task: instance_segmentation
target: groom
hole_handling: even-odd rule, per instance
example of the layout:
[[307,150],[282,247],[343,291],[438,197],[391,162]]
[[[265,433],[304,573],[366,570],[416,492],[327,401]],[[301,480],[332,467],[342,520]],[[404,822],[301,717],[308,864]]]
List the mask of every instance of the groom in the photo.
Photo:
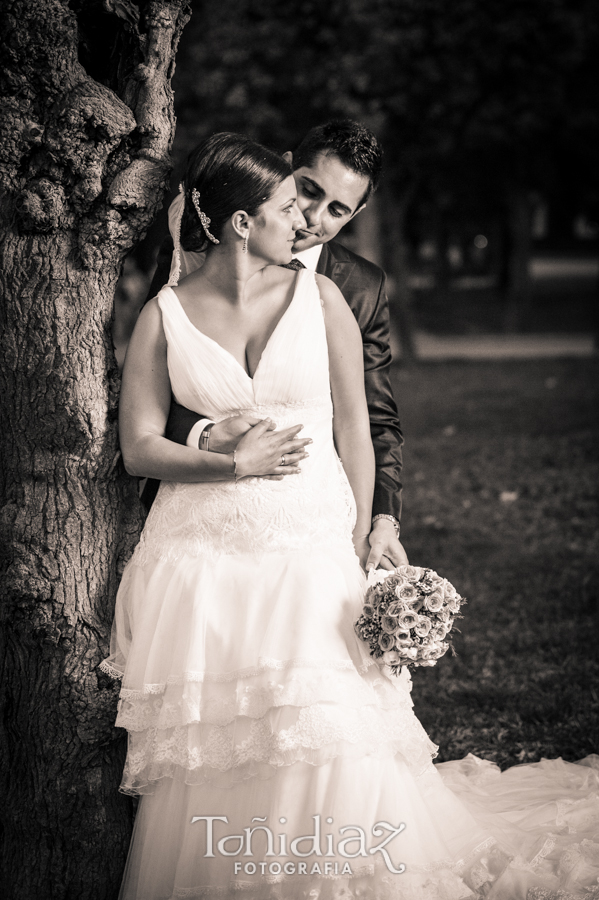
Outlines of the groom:
[[[284,155],[292,165],[298,193],[298,206],[307,222],[307,229],[297,232],[292,254],[298,263],[328,277],[340,288],[360,327],[364,349],[365,384],[376,463],[372,528],[369,538],[371,549],[366,566],[390,568],[409,561],[399,540],[399,521],[401,513],[401,447],[403,440],[389,379],[391,356],[389,344],[389,313],[384,271],[334,240],[341,228],[363,208],[378,184],[382,165],[382,150],[375,136],[363,126],[350,120],[336,120],[310,130],[293,154],[289,152]],[[173,401],[166,429],[166,437],[179,443],[204,449],[206,436],[209,432],[209,450],[231,453],[242,434],[240,417],[213,424]],[[160,248],[157,268],[148,296],[153,298],[168,280],[173,244],[168,237]]]

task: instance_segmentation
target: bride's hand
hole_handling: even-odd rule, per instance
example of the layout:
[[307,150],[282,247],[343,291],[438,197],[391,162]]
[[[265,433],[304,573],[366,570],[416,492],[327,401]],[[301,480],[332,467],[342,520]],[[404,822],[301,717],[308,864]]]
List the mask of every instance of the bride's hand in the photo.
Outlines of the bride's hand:
[[368,538],[368,534],[360,535],[353,534],[353,541],[355,552],[359,559],[362,569],[366,570],[366,563],[371,549]]
[[271,420],[265,419],[252,426],[241,439],[236,448],[236,468],[238,477],[269,477],[279,481],[286,475],[300,473],[299,463],[308,456],[305,447],[313,441],[309,438],[297,439],[296,435],[302,430],[303,425],[297,425],[277,432]]

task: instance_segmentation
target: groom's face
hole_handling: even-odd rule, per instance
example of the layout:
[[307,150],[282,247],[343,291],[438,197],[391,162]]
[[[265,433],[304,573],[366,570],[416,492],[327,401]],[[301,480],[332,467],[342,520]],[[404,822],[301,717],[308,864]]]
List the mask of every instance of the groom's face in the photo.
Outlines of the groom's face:
[[345,224],[362,208],[360,204],[369,186],[369,178],[359,174],[345,166],[336,155],[321,153],[315,159],[312,165],[298,168],[293,173],[296,182],[299,208],[306,220],[306,228],[298,230],[292,252],[298,252],[329,241],[334,238]]

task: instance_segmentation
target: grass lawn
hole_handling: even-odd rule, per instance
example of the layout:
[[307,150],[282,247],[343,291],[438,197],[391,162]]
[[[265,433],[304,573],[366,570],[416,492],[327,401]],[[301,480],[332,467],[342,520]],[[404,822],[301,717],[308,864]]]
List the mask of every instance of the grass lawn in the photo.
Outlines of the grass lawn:
[[406,439],[402,539],[412,564],[430,566],[451,581],[468,600],[454,640],[457,656],[446,655],[435,667],[413,669],[415,710],[433,740],[440,745],[438,761],[459,758],[470,752],[502,766],[560,756],[572,761],[599,750],[599,504],[599,359],[477,363],[422,364],[393,370],[394,390]]

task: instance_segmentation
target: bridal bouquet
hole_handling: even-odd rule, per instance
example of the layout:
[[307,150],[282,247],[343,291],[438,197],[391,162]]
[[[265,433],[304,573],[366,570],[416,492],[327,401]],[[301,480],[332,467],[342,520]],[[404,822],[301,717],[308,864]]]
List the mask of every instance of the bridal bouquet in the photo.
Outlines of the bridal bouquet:
[[451,584],[431,569],[402,565],[393,570],[371,570],[368,577],[368,587],[362,614],[354,626],[359,637],[370,645],[370,655],[390,666],[393,674],[398,675],[402,666],[433,666],[440,657],[444,655],[451,645],[447,637],[464,601]]

